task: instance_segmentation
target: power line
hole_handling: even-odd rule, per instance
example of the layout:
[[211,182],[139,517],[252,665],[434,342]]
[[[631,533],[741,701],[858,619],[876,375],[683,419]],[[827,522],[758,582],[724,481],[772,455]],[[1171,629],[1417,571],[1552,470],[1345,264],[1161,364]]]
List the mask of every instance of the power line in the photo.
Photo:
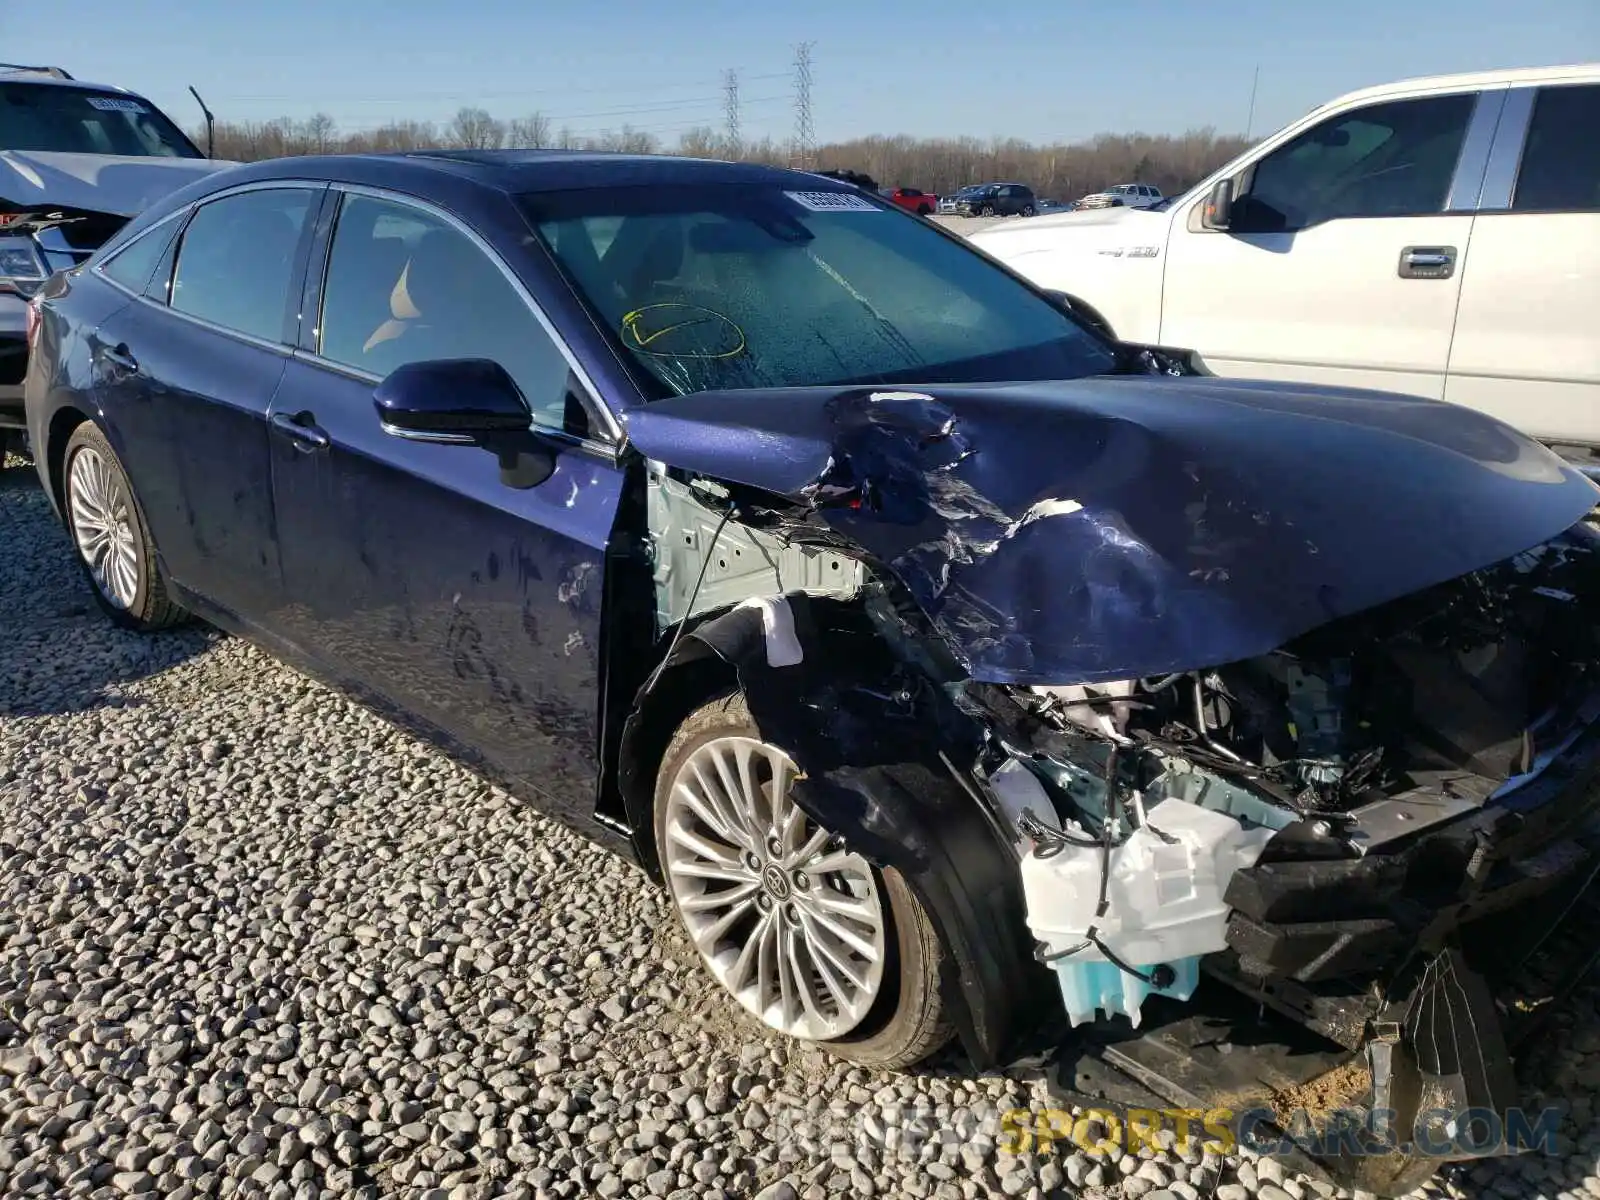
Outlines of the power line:
[[730,157],[738,158],[742,144],[740,121],[740,105],[738,72],[730,69],[726,73],[724,79],[724,106],[725,128]]
[[794,165],[803,170],[811,167],[814,156],[814,130],[811,100],[811,52],[814,42],[803,42],[797,45],[794,68],[795,140],[794,152],[796,161]]

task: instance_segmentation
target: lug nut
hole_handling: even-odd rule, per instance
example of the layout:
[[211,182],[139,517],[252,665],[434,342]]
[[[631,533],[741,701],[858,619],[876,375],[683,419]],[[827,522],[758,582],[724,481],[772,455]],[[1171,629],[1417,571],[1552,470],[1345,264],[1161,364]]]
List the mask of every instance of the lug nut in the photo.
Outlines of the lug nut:
[[783,851],[783,847],[781,842],[778,838],[774,837],[768,841],[767,846],[768,851],[774,858],[782,856]]
[[809,877],[802,871],[794,872],[792,881],[795,888],[802,890],[809,888],[810,884]]
[[757,896],[757,906],[764,912],[770,911],[773,906],[772,898],[767,894],[763,892]]
[[747,852],[744,856],[744,863],[747,868],[753,872],[759,872],[761,868],[761,862],[757,855],[753,852]]
[[798,924],[799,919],[798,912],[795,906],[792,904],[785,904],[783,908],[783,913],[785,917],[789,922]]

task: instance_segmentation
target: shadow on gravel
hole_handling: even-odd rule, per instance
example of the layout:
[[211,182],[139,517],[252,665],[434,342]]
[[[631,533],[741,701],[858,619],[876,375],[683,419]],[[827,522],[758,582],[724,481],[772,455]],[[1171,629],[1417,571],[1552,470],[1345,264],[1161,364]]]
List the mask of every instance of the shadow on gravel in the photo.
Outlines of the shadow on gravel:
[[54,516],[29,461],[12,456],[0,468],[0,717],[31,717],[137,704],[139,697],[123,692],[125,685],[166,670],[193,658],[222,634],[200,625],[156,635],[138,634],[116,628],[98,608],[66,534]]

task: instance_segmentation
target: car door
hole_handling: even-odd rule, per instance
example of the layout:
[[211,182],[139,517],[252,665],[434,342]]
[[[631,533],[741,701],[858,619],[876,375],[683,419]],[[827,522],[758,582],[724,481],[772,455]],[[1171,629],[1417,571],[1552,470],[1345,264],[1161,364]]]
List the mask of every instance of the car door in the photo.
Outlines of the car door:
[[1600,138],[1600,83],[1512,90],[1508,95],[1473,231],[1471,257],[1465,270],[1445,392],[1447,400],[1484,410],[1542,439],[1600,448]]
[[[1334,114],[1270,151],[1237,178],[1232,228],[1221,232],[1201,226],[1202,195],[1172,221],[1164,271],[1160,340],[1198,350],[1216,374],[1382,388],[1435,398],[1442,396],[1464,260],[1473,226],[1472,206],[1494,115],[1474,123],[1478,93],[1456,93],[1385,101]],[[1468,148],[1469,125],[1483,132]],[[1486,103],[1497,106],[1503,93],[1493,92]]]
[[99,384],[121,410],[114,424],[139,431],[128,467],[164,565],[176,583],[236,615],[256,620],[276,603],[280,581],[270,483],[266,428],[269,406],[288,360],[312,218],[323,193],[321,185],[255,186],[208,200],[194,210],[141,296],[97,328],[91,349]]
[[[272,485],[277,507],[286,597],[284,624],[292,640],[337,671],[448,737],[471,755],[543,792],[559,805],[591,806],[597,771],[601,620],[606,548],[618,510],[623,477],[612,453],[597,441],[594,393],[510,273],[482,239],[440,211],[409,200],[352,190],[343,195],[327,252],[319,318],[306,349],[290,364],[272,409]],[[533,484],[505,478],[497,456],[477,447],[416,441],[385,432],[374,409],[373,388],[389,372],[410,361],[488,357],[506,369],[531,405],[549,453],[549,476]]]

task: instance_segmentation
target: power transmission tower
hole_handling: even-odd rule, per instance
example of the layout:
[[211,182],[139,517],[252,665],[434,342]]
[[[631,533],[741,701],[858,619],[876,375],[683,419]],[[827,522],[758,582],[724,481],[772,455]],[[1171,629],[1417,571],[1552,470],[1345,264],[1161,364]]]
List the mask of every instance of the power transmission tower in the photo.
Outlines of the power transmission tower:
[[724,74],[724,97],[725,129],[729,158],[741,158],[742,144],[740,121],[740,110],[739,87],[737,71],[730,69]]
[[796,48],[794,71],[795,77],[795,128],[794,165],[803,171],[814,165],[815,146],[811,96],[812,75],[811,68],[811,52],[814,42],[802,42]]

